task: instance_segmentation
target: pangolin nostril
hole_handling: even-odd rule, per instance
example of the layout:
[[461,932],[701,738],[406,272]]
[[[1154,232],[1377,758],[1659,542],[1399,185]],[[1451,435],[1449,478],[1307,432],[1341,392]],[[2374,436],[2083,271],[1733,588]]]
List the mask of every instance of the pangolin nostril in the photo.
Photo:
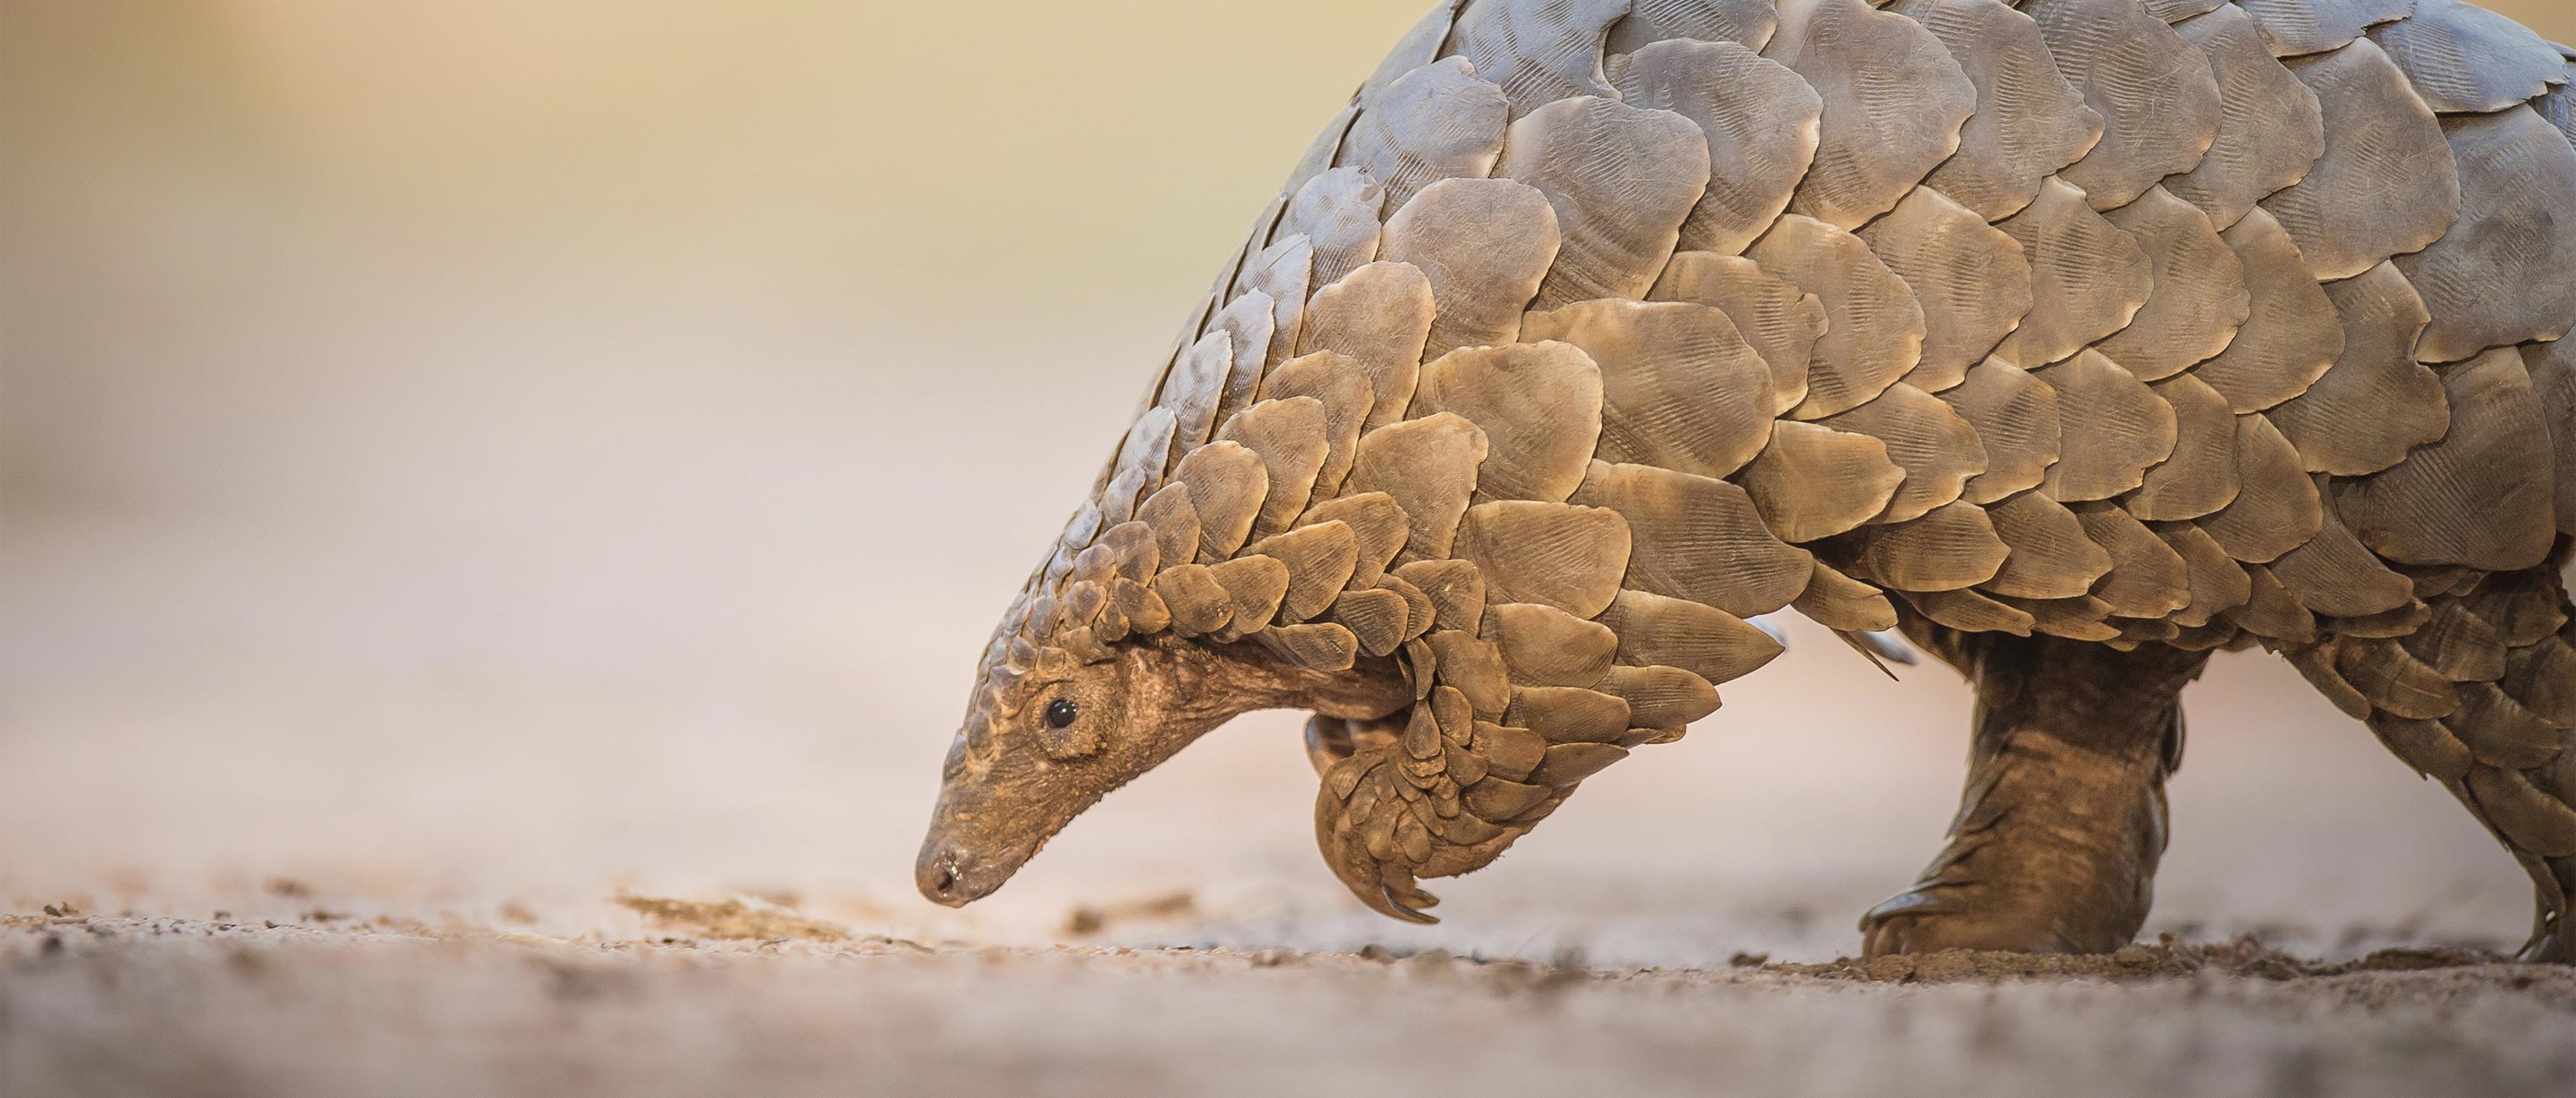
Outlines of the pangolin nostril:
[[964,860],[958,850],[939,845],[926,848],[916,865],[916,884],[924,897],[938,903],[953,906],[961,901],[961,866]]

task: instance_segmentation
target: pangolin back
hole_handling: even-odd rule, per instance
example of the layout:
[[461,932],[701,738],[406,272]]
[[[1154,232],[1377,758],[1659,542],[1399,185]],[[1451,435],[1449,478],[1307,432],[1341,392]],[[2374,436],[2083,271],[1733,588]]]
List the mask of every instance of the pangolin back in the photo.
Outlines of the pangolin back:
[[1192,321],[1111,465],[993,641],[989,673],[1098,658],[1138,633],[1250,642],[1319,669],[1398,654],[1422,704],[1327,772],[1317,824],[1328,851],[1375,864],[1401,914],[1418,878],[1475,869],[1547,814],[1586,776],[1716,709],[1715,685],[1762,666],[1780,647],[1745,619],[1789,607],[1844,633],[1890,629],[1904,611],[1947,628],[2205,648],[2256,643],[2286,651],[2317,684],[2541,854],[2576,854],[2576,813],[2536,789],[2576,791],[2557,743],[2576,720],[2576,661],[2558,605],[2525,582],[2576,518],[2576,305],[2576,56],[2495,15],[2447,0],[1731,0],[1478,0],[1440,3],[1398,46],[1308,152]]

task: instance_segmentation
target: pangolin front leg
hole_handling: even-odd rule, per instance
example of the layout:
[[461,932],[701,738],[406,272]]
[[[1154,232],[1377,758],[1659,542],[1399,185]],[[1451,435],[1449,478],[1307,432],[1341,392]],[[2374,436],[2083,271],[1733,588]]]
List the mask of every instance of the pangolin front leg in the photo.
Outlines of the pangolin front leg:
[[2038,952],[2106,952],[2130,943],[2149,912],[2154,871],[2168,839],[2164,781],[2178,763],[2183,735],[2179,692],[2202,668],[2208,654],[2149,643],[2127,653],[2099,644],[2053,638],[1966,634],[1909,622],[1909,632],[1972,679],[1979,695],[1966,791],[1946,846],[1911,888],[1870,911],[1861,922],[1868,956],[1965,948]]

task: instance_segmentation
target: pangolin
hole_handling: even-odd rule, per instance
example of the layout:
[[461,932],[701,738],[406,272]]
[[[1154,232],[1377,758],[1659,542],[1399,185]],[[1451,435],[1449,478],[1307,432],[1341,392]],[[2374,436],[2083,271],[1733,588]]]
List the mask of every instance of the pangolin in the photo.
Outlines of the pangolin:
[[1429,922],[1421,880],[1480,869],[1559,808],[1587,777],[1717,710],[1717,689],[1782,652],[1756,618],[1792,609],[1868,649],[1889,629],[1961,670],[1978,690],[1967,793],[1945,847],[1915,884],[1862,919],[1866,951],[2115,949],[2144,922],[2183,736],[2178,694],[2217,649],[2275,651],[2410,767],[2446,786],[2510,850],[2537,886],[2531,957],[2576,962],[2576,633],[2562,571],[2576,526],[2576,232],[2576,53],[2457,0],[1444,0],[1406,35],[1302,158],[1185,330],[1111,459],[986,648],[916,871],[925,895],[954,906],[992,892],[1078,812],[1239,712],[1308,709],[1319,844],[1332,872],[1375,911]]

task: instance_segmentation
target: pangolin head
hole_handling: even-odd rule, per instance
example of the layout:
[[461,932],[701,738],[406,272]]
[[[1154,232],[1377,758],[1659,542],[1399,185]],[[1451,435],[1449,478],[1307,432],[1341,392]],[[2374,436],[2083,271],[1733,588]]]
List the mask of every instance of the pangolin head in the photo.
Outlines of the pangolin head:
[[1299,707],[1369,718],[1402,706],[1409,700],[1402,674],[1391,659],[1356,660],[1344,671],[1323,672],[1287,661],[1255,642],[1179,636],[1168,627],[1168,611],[1149,586],[1156,549],[1148,542],[1126,541],[1127,559],[1106,544],[1072,544],[1081,518],[1017,598],[985,651],[963,725],[948,752],[934,818],[916,863],[916,882],[926,898],[957,907],[997,890],[1074,816],[1235,715],[1262,708]]

